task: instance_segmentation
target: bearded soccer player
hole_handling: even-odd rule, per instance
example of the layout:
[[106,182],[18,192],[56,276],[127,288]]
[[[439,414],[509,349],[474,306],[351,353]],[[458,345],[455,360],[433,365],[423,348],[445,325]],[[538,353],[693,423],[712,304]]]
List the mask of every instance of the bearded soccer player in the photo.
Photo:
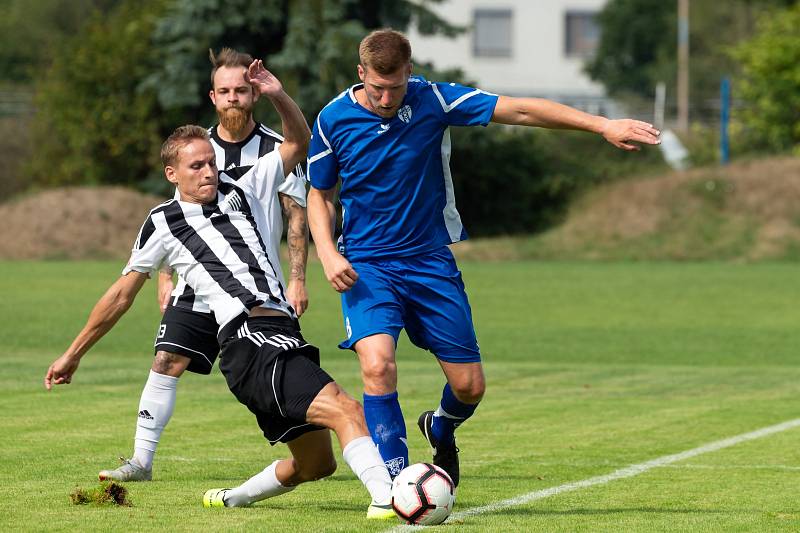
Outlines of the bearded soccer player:
[[[216,335],[217,323],[207,304],[196,297],[191,287],[179,276],[177,287],[173,285],[171,272],[159,274],[159,294],[163,315],[155,343],[155,357],[139,402],[133,456],[114,469],[100,471],[99,478],[121,481],[145,481],[151,479],[154,456],[162,434],[172,415],[175,405],[178,379],[186,371],[209,375],[219,351]],[[254,59],[249,55],[225,47],[217,54],[209,53],[212,64],[210,98],[217,111],[220,123],[208,130],[222,179],[233,183],[250,170],[259,158],[278,149],[282,140],[281,135],[253,120],[253,109],[261,94],[246,78],[248,67]],[[265,230],[269,235],[269,256],[285,289],[285,297],[300,317],[308,306],[305,286],[308,234],[305,211],[306,191],[303,170],[299,165],[278,188],[277,194],[265,200]],[[288,286],[283,283],[284,278],[280,265],[279,245],[283,230],[281,207],[288,220],[287,240],[289,253],[290,273]]]
[[[417,424],[434,451],[434,463],[446,470],[458,485],[460,474],[454,430],[474,414],[485,390],[485,379],[470,309],[461,276],[448,245],[467,238],[456,207],[450,168],[450,126],[485,126],[490,122],[524,126],[580,130],[602,135],[611,144],[626,151],[639,149],[634,143],[657,144],[659,132],[647,123],[631,119],[610,120],[543,99],[500,96],[452,83],[435,83],[412,75],[411,46],[403,33],[378,29],[360,43],[358,73],[361,82],[340,94],[321,111],[313,126],[307,171],[312,186],[308,199],[309,224],[327,280],[340,293],[347,337],[339,346],[357,352],[364,388],[364,406],[367,423],[391,474],[396,475],[408,462],[405,425],[397,394],[396,343],[403,327],[414,344],[433,353],[447,378],[437,408],[421,413]],[[334,197],[339,178],[344,227],[338,245],[333,241],[335,216]]]
[[281,117],[286,138],[280,148],[260,158],[251,170],[234,182],[218,179],[214,150],[204,129],[197,126],[180,127],[165,141],[161,153],[167,179],[178,187],[179,197],[153,208],[139,232],[130,260],[119,278],[94,307],[86,324],[65,353],[50,366],[45,377],[45,388],[70,383],[82,357],[124,314],[151,273],[165,263],[174,268],[212,310],[218,325],[216,334],[222,350],[220,367],[232,392],[256,417],[259,426],[270,443],[286,442],[293,456],[274,463],[236,488],[208,490],[203,498],[204,506],[238,507],[288,492],[301,483],[331,475],[336,468],[327,427],[337,432],[345,460],[372,495],[366,518],[381,519],[394,517],[390,502],[391,479],[368,433],[359,403],[345,393],[319,365],[319,351],[305,341],[268,251],[269,241],[264,203],[275,195],[287,168],[293,168],[305,155],[310,131],[299,109],[283,90],[280,82],[257,61],[250,66],[249,79],[271,100]]

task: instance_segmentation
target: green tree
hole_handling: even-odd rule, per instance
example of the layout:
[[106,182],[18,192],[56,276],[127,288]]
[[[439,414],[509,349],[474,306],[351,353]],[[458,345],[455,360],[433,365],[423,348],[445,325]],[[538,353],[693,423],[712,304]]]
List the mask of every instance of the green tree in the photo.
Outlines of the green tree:
[[[209,123],[215,118],[207,103],[207,93],[210,88],[208,50],[228,46],[247,51],[266,62],[282,80],[310,121],[335,94],[354,81],[358,43],[370,29],[388,26],[404,31],[413,23],[424,33],[437,33],[452,35],[461,30],[447,23],[423,5],[407,0],[174,0],[155,30],[153,39],[159,66],[145,79],[145,85],[155,90],[161,107],[177,116],[190,117],[201,123]],[[267,106],[262,106],[267,122],[277,118]]]
[[158,147],[161,141],[161,127],[155,96],[152,92],[138,89],[142,80],[154,67],[149,39],[164,3],[154,0],[148,2],[148,9],[142,9],[139,0],[124,0],[107,19],[99,13],[93,15],[79,35],[56,53],[51,68],[38,80],[36,102],[37,112],[33,126],[33,141],[38,149],[29,169],[39,183],[52,184],[102,183],[139,185],[157,167]]
[[[632,95],[651,99],[657,82],[662,81],[667,84],[668,100],[674,105],[676,92],[677,62],[677,0],[654,1],[650,0],[610,0],[598,16],[601,32],[601,39],[596,55],[586,64],[586,71],[594,79],[604,84],[609,94],[622,97]],[[689,22],[690,68],[690,101],[693,117],[715,116],[720,80],[723,76],[735,74],[738,69],[736,62],[731,59],[728,48],[752,35],[755,30],[755,22],[760,14],[793,3],[795,0],[732,0],[725,2],[710,0],[692,0],[690,4]]]
[[647,97],[652,96],[656,81],[674,81],[674,50],[676,39],[676,24],[677,16],[676,1],[654,2],[650,0],[610,0],[596,18],[601,28],[601,38],[595,56],[586,64],[586,70],[592,78],[603,83],[610,94],[614,95],[632,93]]
[[766,15],[761,19],[755,36],[737,47],[732,55],[741,62],[741,75],[734,85],[737,96],[746,103],[736,115],[745,127],[745,135],[751,142],[753,148],[764,148],[776,151],[791,149],[800,150],[800,39],[797,34],[800,23],[800,3],[792,7]]
[[[54,52],[52,67],[37,81],[36,116],[32,135],[39,155],[29,169],[40,184],[98,183],[129,184],[154,192],[167,191],[157,158],[160,142],[176,125],[189,122],[211,124],[216,118],[206,96],[210,87],[208,50],[230,45],[266,59],[269,66],[282,78],[311,121],[323,105],[354,78],[358,41],[373,27],[391,25],[403,29],[413,22],[428,31],[450,33],[457,31],[424,7],[407,0],[148,0],[146,7],[134,0],[122,0],[107,17],[96,12],[74,37]],[[277,119],[266,104],[259,107],[260,119],[269,123]]]
[[4,81],[19,84],[29,83],[41,68],[48,65],[53,55],[66,40],[75,35],[83,25],[87,17],[94,12],[106,13],[116,4],[116,0],[0,0],[0,47],[0,78]]

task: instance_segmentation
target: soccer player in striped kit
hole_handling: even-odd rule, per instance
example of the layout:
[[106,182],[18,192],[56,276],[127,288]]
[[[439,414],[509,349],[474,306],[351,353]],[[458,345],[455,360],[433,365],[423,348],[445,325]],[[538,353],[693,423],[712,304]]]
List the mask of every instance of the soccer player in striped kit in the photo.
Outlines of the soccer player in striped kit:
[[220,367],[232,392],[253,414],[269,443],[286,442],[293,457],[276,461],[235,489],[209,489],[203,497],[204,506],[241,506],[291,491],[299,484],[333,474],[335,466],[328,427],[337,433],[345,460],[373,497],[366,518],[377,519],[392,518],[390,476],[369,434],[358,402],[347,395],[319,365],[319,351],[304,340],[274,263],[269,256],[269,233],[265,231],[267,214],[263,203],[275,196],[287,168],[293,168],[305,155],[310,131],[298,107],[283,90],[280,82],[257,61],[250,66],[249,78],[273,103],[281,117],[286,138],[278,150],[264,156],[238,181],[219,180],[215,154],[205,129],[195,126],[179,127],[163,145],[161,154],[167,179],[178,187],[180,199],[167,201],[152,210],[140,230],[129,261],[119,278],[96,304],[86,324],[65,353],[50,366],[45,377],[45,388],[70,383],[82,357],[124,314],[147,279],[164,264],[174,268],[212,310],[218,325],[217,338],[222,348]]
[[[614,146],[627,150],[639,149],[632,142],[657,144],[659,133],[649,124],[632,119],[610,120],[542,99],[504,97],[452,83],[435,83],[411,75],[411,47],[405,36],[393,30],[378,30],[365,37],[360,44],[358,74],[362,82],[341,93],[320,112],[312,129],[307,172],[312,186],[308,198],[309,225],[328,281],[341,294],[346,338],[339,347],[357,352],[364,386],[364,411],[369,428],[391,473],[395,476],[408,462],[405,425],[397,394],[396,344],[400,330],[405,329],[412,343],[434,354],[447,379],[437,409],[421,413],[417,424],[434,451],[434,463],[446,470],[458,485],[460,473],[454,430],[473,414],[485,391],[485,380],[470,309],[461,276],[448,245],[467,238],[456,207],[450,168],[450,126],[476,126],[496,122],[505,124],[579,130],[600,134]],[[334,196],[340,179],[339,199],[343,210],[342,237],[334,243]]]
[[[159,296],[163,315],[155,341],[155,357],[140,398],[132,458],[123,460],[120,467],[99,471],[99,479],[113,479],[119,481],[146,481],[151,479],[154,456],[162,434],[174,411],[178,379],[186,371],[209,375],[219,352],[216,336],[216,321],[207,304],[196,297],[191,287],[180,277],[174,287],[172,271],[159,273]],[[260,157],[277,149],[283,139],[279,134],[253,119],[253,109],[260,95],[246,78],[247,69],[254,59],[250,55],[225,47],[216,55],[210,52],[212,66],[210,98],[216,109],[219,123],[208,130],[222,179],[233,183],[249,171]],[[280,265],[279,246],[283,230],[282,209],[288,220],[287,236],[290,268],[289,282],[284,294],[299,318],[308,306],[305,283],[308,237],[305,209],[306,183],[302,167],[298,165],[279,187],[276,195],[265,200],[266,216],[263,224],[269,236],[269,255],[283,284],[284,277]]]

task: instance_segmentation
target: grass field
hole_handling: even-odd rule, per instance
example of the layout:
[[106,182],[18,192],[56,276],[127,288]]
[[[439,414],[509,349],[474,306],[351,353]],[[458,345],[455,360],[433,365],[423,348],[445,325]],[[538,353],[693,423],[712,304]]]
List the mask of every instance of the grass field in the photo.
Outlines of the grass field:
[[[800,311],[796,264],[562,263],[462,263],[488,377],[488,392],[474,419],[458,431],[463,469],[455,512],[590,478],[800,417]],[[0,341],[3,365],[0,375],[0,477],[0,530],[146,530],[383,531],[390,525],[369,523],[363,519],[368,496],[342,460],[335,476],[245,509],[204,509],[199,501],[205,489],[235,485],[286,453],[286,448],[266,446],[250,413],[234,399],[217,370],[209,377],[186,374],[179,385],[177,406],[156,457],[153,483],[128,484],[133,508],[74,507],[67,496],[73,488],[94,486],[97,472],[131,451],[138,397],[151,362],[151,343],[158,320],[153,286],[146,286],[133,309],[84,360],[73,383],[48,393],[41,386],[46,367],[67,347],[92,305],[122,267],[117,262],[45,263],[0,263]],[[800,531],[800,427],[648,470],[642,474],[535,500],[526,504],[449,520],[441,529],[456,531]],[[323,365],[349,392],[360,394],[357,364],[352,354],[334,348],[342,332],[337,295],[324,285],[318,265],[311,265],[310,280],[311,307],[302,324],[307,338],[322,348]],[[429,460],[429,453],[414,424],[419,411],[435,407],[443,381],[433,358],[402,340],[399,348],[400,396],[408,424],[412,461]]]

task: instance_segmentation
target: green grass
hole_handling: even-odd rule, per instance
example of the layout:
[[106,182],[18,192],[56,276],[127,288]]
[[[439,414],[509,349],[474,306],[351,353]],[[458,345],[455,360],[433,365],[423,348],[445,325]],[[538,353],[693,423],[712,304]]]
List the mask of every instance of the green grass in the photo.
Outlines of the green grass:
[[[488,390],[475,418],[458,431],[463,466],[456,511],[587,478],[795,418],[800,390],[800,310],[797,283],[800,267],[792,264],[554,263],[462,263],[486,367]],[[117,275],[122,265],[114,262],[0,263],[0,401],[4,413],[0,420],[0,530],[145,530],[382,531],[387,526],[364,521],[368,495],[342,461],[334,476],[247,509],[203,509],[199,500],[207,488],[235,485],[286,453],[286,447],[266,445],[250,413],[231,396],[218,370],[208,377],[186,374],[181,380],[175,414],[161,441],[151,483],[127,484],[133,508],[73,506],[68,497],[74,488],[95,486],[97,472],[130,453],[139,394],[151,362],[151,348],[158,321],[153,284],[147,284],[129,314],[86,356],[72,384],[47,393],[41,385],[46,368],[66,347],[82,325],[92,305]],[[800,429],[793,429],[620,480],[445,524],[443,531],[795,531],[799,530]],[[337,295],[324,284],[318,264],[309,273],[311,307],[303,323],[305,336],[321,348],[324,367],[351,393],[360,394],[358,366],[353,354],[335,349],[342,332]],[[407,417],[412,462],[430,459],[414,424],[419,411],[435,407],[443,381],[434,361],[403,338],[399,346],[400,399]]]

